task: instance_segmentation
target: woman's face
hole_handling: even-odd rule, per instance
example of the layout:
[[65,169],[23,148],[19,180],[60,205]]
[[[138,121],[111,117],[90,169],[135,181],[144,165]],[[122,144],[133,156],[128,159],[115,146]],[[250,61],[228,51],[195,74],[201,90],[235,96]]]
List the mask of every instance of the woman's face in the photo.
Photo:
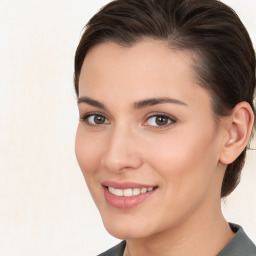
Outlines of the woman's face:
[[76,140],[76,156],[92,196],[99,210],[106,228],[112,235],[122,239],[146,237],[183,226],[188,225],[192,220],[198,224],[207,216],[219,207],[221,183],[225,167],[219,161],[225,132],[221,125],[217,128],[211,108],[209,96],[205,90],[198,85],[195,74],[192,68],[192,55],[184,51],[175,51],[156,41],[145,40],[131,47],[123,47],[113,43],[103,43],[92,48],[87,55],[84,61],[79,82],[79,113],[81,119],[78,126]]

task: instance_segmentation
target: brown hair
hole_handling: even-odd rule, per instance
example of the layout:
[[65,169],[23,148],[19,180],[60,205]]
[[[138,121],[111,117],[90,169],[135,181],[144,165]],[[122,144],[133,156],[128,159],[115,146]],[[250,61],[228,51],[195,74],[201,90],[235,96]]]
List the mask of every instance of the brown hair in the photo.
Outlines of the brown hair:
[[[228,6],[216,0],[115,0],[105,6],[91,18],[86,27],[76,51],[75,61],[74,83],[77,96],[79,92],[78,83],[83,62],[88,51],[97,44],[111,41],[129,47],[146,37],[166,41],[171,48],[190,50],[197,56],[194,67],[198,77],[200,85],[210,93],[213,110],[217,119],[230,114],[235,105],[242,101],[249,102],[254,112],[253,97],[255,86],[255,55],[249,35],[236,13]],[[238,184],[246,153],[246,147],[238,158],[227,167],[222,186],[221,197],[225,197],[233,191]]]

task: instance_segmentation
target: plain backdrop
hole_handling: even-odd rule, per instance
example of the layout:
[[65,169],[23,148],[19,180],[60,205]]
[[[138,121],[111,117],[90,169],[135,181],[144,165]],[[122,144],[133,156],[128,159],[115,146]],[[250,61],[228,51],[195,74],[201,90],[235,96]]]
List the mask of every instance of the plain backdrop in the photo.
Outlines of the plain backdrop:
[[[91,199],[74,155],[74,140],[78,117],[75,94],[73,88],[73,56],[84,26],[91,16],[109,1],[96,0],[0,0],[0,186],[0,255],[31,256],[29,255],[66,256],[95,255],[116,244],[118,240],[110,236],[104,229],[99,215]],[[237,189],[223,204],[223,210],[228,220],[242,225],[252,240],[256,243],[256,188],[256,151],[250,151],[248,156],[241,183]],[[256,0],[226,0],[237,12],[246,26],[256,46]]]

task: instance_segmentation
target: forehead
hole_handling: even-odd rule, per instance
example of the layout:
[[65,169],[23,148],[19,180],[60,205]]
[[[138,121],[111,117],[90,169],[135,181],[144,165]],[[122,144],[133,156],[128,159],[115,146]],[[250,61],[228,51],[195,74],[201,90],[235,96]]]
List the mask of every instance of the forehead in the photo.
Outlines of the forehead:
[[132,102],[147,98],[167,96],[190,104],[193,102],[209,105],[210,100],[207,92],[198,83],[197,77],[193,68],[194,62],[194,54],[188,51],[171,49],[164,42],[149,39],[137,43],[130,47],[124,47],[112,42],[98,44],[89,51],[85,59],[83,64],[79,81],[79,97],[87,96],[100,101],[111,102],[115,101],[120,105],[124,103],[132,104]]
[[81,72],[79,82],[79,90],[81,94],[83,91],[96,90],[100,87],[111,90],[116,84],[123,89],[127,88],[139,90],[140,86],[147,85],[148,90],[152,90],[156,86],[159,90],[167,81],[169,84],[169,91],[173,84],[179,84],[184,83],[189,83],[194,86],[197,82],[195,71],[193,69],[194,58],[192,52],[170,49],[164,42],[149,39],[137,43],[134,45],[129,47],[121,46],[112,42],[102,43],[95,46],[88,52],[84,61]]
[[121,112],[125,111],[136,102],[147,99],[168,97],[185,103],[188,107],[190,112],[212,119],[214,116],[212,109],[210,96],[206,90],[199,85],[197,77],[193,67],[195,58],[191,52],[171,49],[162,43],[153,40],[140,42],[130,47],[121,46],[115,43],[104,43],[94,46],[88,53],[84,61],[81,72],[79,83],[79,97],[88,97],[102,103],[109,109]]

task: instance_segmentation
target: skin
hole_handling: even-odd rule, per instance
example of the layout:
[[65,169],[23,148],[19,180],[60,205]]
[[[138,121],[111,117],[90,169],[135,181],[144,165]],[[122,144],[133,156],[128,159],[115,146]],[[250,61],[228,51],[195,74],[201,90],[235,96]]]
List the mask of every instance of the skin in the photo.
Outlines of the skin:
[[[109,233],[118,238],[127,240],[130,256],[139,255],[176,255],[216,255],[234,236],[221,212],[220,197],[221,186],[226,166],[238,156],[244,144],[236,147],[236,140],[243,138],[246,144],[249,134],[245,135],[234,120],[234,115],[240,120],[250,120],[245,129],[252,124],[246,103],[240,106],[233,116],[222,120],[217,127],[208,94],[199,84],[192,66],[192,54],[185,51],[176,51],[167,47],[162,43],[148,39],[140,42],[131,47],[125,47],[112,43],[103,43],[95,46],[87,54],[82,67],[79,83],[79,98],[87,97],[105,105],[104,109],[99,106],[93,106],[87,102],[78,103],[80,118],[90,114],[90,118],[79,121],[76,138],[76,156],[92,196],[98,208],[105,226]],[[157,190],[145,201],[130,209],[115,208],[105,201],[102,182],[106,180],[121,182],[133,182],[158,186]],[[134,109],[134,103],[151,98],[162,98],[167,97],[183,102],[162,103]],[[170,116],[166,125],[157,125],[155,114]],[[96,126],[93,115],[99,114],[105,118],[103,123]]]

